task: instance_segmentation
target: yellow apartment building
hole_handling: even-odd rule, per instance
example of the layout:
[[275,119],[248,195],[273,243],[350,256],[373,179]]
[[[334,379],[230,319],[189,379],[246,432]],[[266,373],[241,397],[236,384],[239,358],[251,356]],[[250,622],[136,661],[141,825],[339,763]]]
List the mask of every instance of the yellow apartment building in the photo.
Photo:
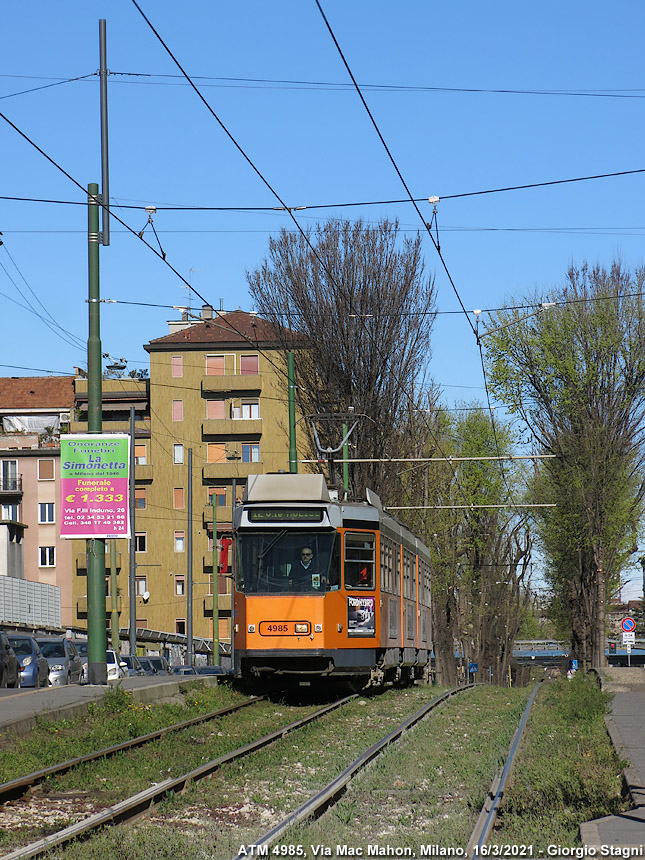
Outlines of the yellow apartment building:
[[[289,469],[288,391],[286,368],[274,327],[263,319],[240,310],[225,314],[204,306],[200,319],[169,322],[170,333],[143,345],[150,356],[150,380],[104,380],[103,432],[125,430],[110,415],[123,419],[123,411],[105,409],[108,401],[137,408],[135,451],[136,506],[134,528],[136,552],[137,628],[182,635],[187,633],[188,563],[192,554],[193,638],[212,639],[213,597],[213,513],[215,509],[219,558],[218,595],[219,637],[223,653],[231,647],[231,528],[233,504],[241,498],[248,475]],[[128,627],[128,542],[118,540],[118,600],[121,629]],[[304,432],[297,440],[299,459],[307,454]],[[77,555],[77,565],[83,564],[83,547]],[[115,400],[117,382],[122,386]],[[109,566],[109,546],[105,558]]]

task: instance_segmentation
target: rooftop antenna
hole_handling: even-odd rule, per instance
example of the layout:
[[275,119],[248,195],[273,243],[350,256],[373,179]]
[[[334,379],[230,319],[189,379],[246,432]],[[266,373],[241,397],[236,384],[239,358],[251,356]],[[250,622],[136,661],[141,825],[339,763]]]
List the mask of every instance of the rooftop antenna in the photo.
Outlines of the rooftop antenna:
[[200,270],[199,268],[191,267],[189,270],[189,276],[188,278],[189,286],[185,287],[188,293],[187,308],[188,312],[192,313],[191,303],[193,290],[192,287],[192,273]]

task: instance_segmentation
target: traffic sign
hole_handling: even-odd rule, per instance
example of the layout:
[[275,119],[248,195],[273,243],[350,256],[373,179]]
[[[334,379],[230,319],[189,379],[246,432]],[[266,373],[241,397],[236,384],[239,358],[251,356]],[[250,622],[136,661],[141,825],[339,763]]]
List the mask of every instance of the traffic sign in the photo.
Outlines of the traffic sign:
[[627,632],[631,632],[635,631],[636,626],[635,621],[632,617],[624,617],[621,622],[621,627],[623,631]]
[[632,645],[635,644],[635,632],[631,631],[625,631],[622,635],[622,640],[623,644],[628,644]]

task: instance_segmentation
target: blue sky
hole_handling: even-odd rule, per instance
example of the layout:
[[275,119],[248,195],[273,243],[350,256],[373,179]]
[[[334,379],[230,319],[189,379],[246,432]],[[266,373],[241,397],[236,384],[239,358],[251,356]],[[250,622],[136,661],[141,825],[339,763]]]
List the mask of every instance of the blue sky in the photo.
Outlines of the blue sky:
[[[612,6],[592,0],[534,4],[361,0],[320,0],[326,16],[413,197],[439,196],[438,221],[442,254],[466,309],[500,307],[536,287],[546,294],[561,282],[570,262],[609,262],[617,255],[630,267],[643,264],[645,173],[449,200],[450,195],[645,168],[642,45],[645,11],[641,0],[626,0]],[[131,0],[36,3],[4,7],[1,40],[0,111],[83,186],[100,179],[98,77],[98,20],[106,18],[108,43],[111,206],[136,233],[148,222],[143,210],[123,209],[124,205],[235,207],[227,212],[157,212],[153,221],[169,263],[216,307],[252,309],[244,274],[262,263],[270,235],[292,223],[284,213],[244,211],[246,207],[276,207],[273,196],[186,82]],[[240,3],[141,1],[141,7],[249,159],[290,207],[404,199],[407,195],[353,87],[314,0]],[[85,207],[0,199],[0,301],[3,323],[2,375],[29,375],[31,367],[63,374],[84,363],[87,332],[87,217]],[[143,342],[165,335],[173,310],[124,304],[126,300],[171,306],[187,304],[189,294],[179,278],[133,235],[113,221],[111,247],[101,249],[101,295],[121,303],[101,305],[102,350],[127,359],[129,368],[147,366]],[[447,404],[484,399],[483,380],[476,342],[464,314],[441,314],[436,321],[431,369]],[[84,194],[4,121],[0,120],[2,196],[84,201]],[[302,210],[296,215],[304,228],[328,217],[398,218],[406,231],[424,228],[410,203]],[[424,261],[437,276],[439,310],[456,311],[460,306],[427,236]],[[70,345],[27,308],[24,295],[35,309],[81,340]],[[419,205],[426,221],[432,212],[428,203]],[[143,235],[157,247],[149,227]],[[86,80],[57,83],[89,74]]]

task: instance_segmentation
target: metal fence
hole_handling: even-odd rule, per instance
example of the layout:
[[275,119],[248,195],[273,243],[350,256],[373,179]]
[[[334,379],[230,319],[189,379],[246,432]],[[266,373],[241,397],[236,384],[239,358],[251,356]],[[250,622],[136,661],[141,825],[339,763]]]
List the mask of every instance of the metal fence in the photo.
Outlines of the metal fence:
[[34,627],[61,628],[61,610],[60,587],[48,584],[40,583],[0,575],[0,624],[16,624]]

